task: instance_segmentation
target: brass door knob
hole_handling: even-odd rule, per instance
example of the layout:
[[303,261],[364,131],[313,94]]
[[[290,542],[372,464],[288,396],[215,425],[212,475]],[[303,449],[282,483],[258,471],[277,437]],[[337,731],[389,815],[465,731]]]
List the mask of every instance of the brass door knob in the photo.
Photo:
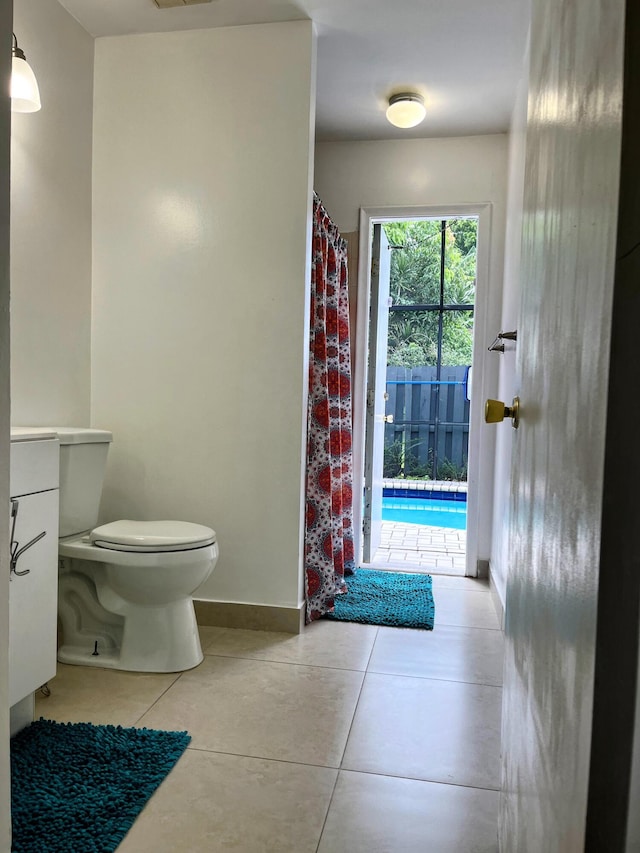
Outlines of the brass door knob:
[[488,399],[485,404],[485,423],[497,423],[501,422],[506,418],[511,418],[513,428],[517,429],[519,425],[519,398],[514,396],[512,406],[508,407],[503,402],[496,400]]

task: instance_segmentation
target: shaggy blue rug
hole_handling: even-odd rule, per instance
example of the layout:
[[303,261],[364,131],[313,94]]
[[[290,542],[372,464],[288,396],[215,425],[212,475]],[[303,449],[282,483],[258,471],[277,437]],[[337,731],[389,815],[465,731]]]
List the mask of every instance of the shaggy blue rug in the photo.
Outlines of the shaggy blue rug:
[[40,719],[18,733],[11,741],[13,852],[18,853],[113,853],[153,793],[181,756],[191,739],[187,733],[93,725],[86,723],[59,723]]
[[358,569],[354,575],[346,577],[347,593],[336,597],[334,612],[326,615],[331,619],[389,626],[418,628],[432,630],[434,625],[435,607],[432,592],[432,580],[431,575],[373,570]]

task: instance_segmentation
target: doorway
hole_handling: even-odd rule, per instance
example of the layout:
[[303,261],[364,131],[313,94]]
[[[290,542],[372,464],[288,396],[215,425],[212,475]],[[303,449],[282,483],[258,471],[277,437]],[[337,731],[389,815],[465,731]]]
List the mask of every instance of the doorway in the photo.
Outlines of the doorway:
[[358,295],[354,395],[354,456],[356,471],[354,497],[356,531],[361,535],[356,547],[362,563],[376,568],[478,576],[478,483],[481,458],[478,413],[472,402],[483,375],[483,347],[478,345],[478,324],[486,324],[487,253],[489,206],[464,206],[448,209],[362,211],[360,237],[360,283]]

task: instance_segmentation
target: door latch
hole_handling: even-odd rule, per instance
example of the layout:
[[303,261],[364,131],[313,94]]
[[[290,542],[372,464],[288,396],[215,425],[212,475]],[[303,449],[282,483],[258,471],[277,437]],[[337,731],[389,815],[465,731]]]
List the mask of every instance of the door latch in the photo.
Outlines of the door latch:
[[501,401],[490,399],[487,400],[485,406],[485,423],[497,423],[501,422],[506,418],[511,418],[513,428],[517,430],[519,426],[520,406],[520,401],[518,396],[513,398],[512,406],[508,407]]

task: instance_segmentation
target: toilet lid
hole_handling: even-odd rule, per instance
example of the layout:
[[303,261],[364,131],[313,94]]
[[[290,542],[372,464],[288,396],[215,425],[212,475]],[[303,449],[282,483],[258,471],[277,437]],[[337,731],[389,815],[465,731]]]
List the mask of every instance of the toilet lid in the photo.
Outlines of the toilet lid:
[[216,534],[211,528],[194,523],[177,521],[143,521],[119,520],[98,527],[91,531],[90,540],[95,546],[116,550],[132,552],[136,551],[153,552],[188,550],[211,545],[216,541]]

